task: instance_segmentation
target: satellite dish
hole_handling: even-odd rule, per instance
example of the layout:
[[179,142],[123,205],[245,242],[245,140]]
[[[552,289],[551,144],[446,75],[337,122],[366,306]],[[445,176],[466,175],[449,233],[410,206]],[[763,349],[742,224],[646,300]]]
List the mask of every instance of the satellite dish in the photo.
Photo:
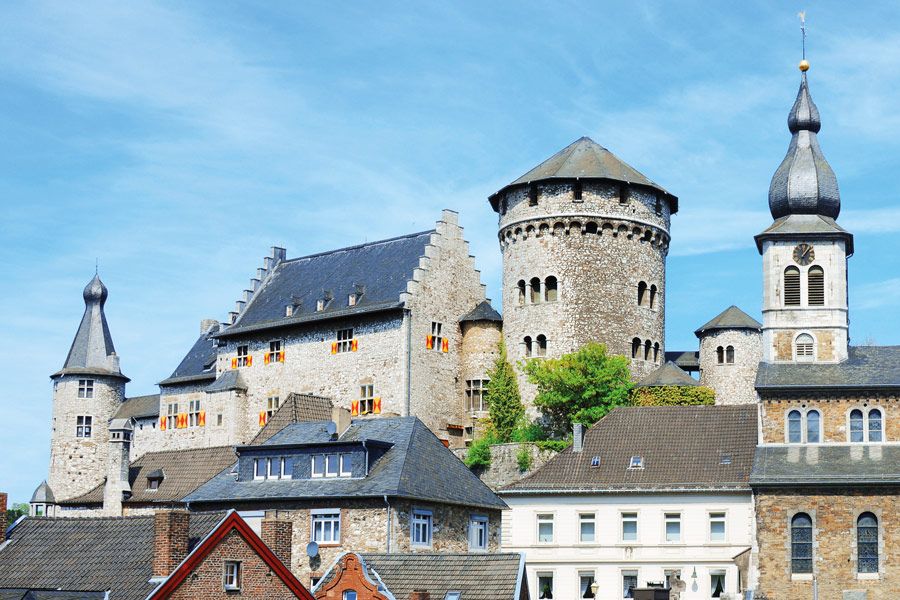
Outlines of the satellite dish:
[[337,431],[337,427],[335,423],[331,421],[329,421],[326,425],[326,431],[330,437],[335,435]]
[[317,542],[312,541],[307,544],[306,550],[308,555],[311,559],[319,555],[319,547]]

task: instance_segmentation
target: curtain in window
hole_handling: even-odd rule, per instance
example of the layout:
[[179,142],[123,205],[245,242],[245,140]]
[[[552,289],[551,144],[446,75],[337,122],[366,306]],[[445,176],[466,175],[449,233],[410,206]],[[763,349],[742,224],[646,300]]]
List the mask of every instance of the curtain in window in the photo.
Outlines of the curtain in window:
[[879,554],[878,543],[878,524],[877,519],[874,514],[869,512],[861,514],[857,521],[857,537],[858,573],[878,573]]
[[591,591],[591,586],[594,582],[594,577],[589,575],[585,575],[580,577],[581,598],[594,598],[595,596],[592,590]]

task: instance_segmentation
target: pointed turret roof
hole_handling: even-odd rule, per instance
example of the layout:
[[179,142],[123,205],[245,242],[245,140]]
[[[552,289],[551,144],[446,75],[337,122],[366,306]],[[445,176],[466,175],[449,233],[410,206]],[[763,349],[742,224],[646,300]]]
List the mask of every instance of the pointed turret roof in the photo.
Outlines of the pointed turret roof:
[[636,386],[641,387],[680,386],[698,386],[701,384],[673,362],[669,361],[645,376],[636,383]]
[[567,146],[490,197],[490,200],[496,211],[499,196],[509,189],[537,181],[559,179],[564,180],[587,179],[598,179],[616,181],[654,189],[668,197],[672,206],[671,213],[677,212],[677,198],[636,170],[607,149],[598,144],[586,135]]
[[104,306],[108,296],[108,290],[96,273],[92,280],[85,287],[83,293],[85,309],[80,325],[62,369],[51,377],[67,374],[90,374],[114,376],[126,379],[121,371],[104,311]]
[[55,504],[55,497],[51,489],[46,480],[37,487],[31,499],[30,503],[49,504]]
[[695,331],[695,336],[700,337],[705,333],[715,330],[734,329],[741,329],[758,331],[762,331],[762,324],[753,318],[736,306],[732,305],[724,311]]
[[489,321],[502,322],[502,317],[492,306],[489,300],[484,300],[473,309],[459,319],[460,322],[485,321]]

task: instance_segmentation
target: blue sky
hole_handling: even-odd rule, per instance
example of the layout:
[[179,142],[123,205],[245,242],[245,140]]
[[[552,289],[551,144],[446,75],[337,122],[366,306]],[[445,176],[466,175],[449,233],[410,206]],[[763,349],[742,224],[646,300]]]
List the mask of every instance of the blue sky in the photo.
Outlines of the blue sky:
[[766,200],[769,179],[788,148],[786,117],[799,85],[799,9],[808,10],[811,92],[822,113],[821,145],[839,179],[844,204],[839,222],[856,235],[856,255],[849,263],[853,342],[899,343],[900,260],[895,240],[900,227],[895,175],[900,169],[900,4],[884,3],[861,10],[846,2],[508,2],[380,3],[270,2],[147,3],[135,2],[5,2],[0,7],[0,278],[7,283],[0,300],[7,371],[0,407],[7,427],[0,459],[0,489],[25,502],[48,468],[52,372],[61,366],[83,311],[81,292],[99,258],[101,275],[111,291],[106,311],[124,372],[133,379],[128,395],[152,393],[196,338],[201,317],[224,318],[271,245],[282,245],[294,256],[430,228],[444,207],[457,210],[492,297],[498,298],[500,257],[487,196],[583,134],[590,136],[681,198],[668,261],[667,348],[695,348],[694,329],[733,302],[756,316],[760,307],[760,260],[751,238],[770,223]]

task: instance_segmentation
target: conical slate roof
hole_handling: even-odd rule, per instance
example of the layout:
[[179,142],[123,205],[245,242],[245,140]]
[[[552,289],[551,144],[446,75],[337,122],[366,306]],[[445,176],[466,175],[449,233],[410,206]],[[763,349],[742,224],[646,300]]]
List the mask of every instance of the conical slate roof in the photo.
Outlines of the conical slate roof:
[[774,220],[793,214],[815,214],[836,219],[840,211],[840,196],[836,176],[821,151],[817,139],[821,124],[818,110],[809,93],[806,72],[803,72],[797,97],[788,117],[788,126],[792,136],[787,154],[773,176],[769,191],[769,207]]
[[673,362],[669,361],[645,376],[636,383],[636,386],[641,387],[680,386],[700,386],[699,382],[693,378]]
[[502,322],[502,316],[494,309],[489,301],[485,300],[478,304],[475,308],[459,319],[460,322],[485,321],[491,321]]
[[705,333],[715,330],[732,329],[743,329],[761,331],[763,325],[736,306],[732,305],[724,311],[695,331],[695,335],[700,337]]
[[588,137],[582,137],[558,152],[490,197],[493,205],[495,198],[510,188],[529,184],[537,181],[557,179],[571,180],[576,179],[604,179],[652,188],[668,196],[672,204],[672,213],[677,212],[677,198],[636,170],[611,152]]
[[47,481],[43,481],[34,492],[30,502],[32,503],[45,504],[55,504],[55,497]]

